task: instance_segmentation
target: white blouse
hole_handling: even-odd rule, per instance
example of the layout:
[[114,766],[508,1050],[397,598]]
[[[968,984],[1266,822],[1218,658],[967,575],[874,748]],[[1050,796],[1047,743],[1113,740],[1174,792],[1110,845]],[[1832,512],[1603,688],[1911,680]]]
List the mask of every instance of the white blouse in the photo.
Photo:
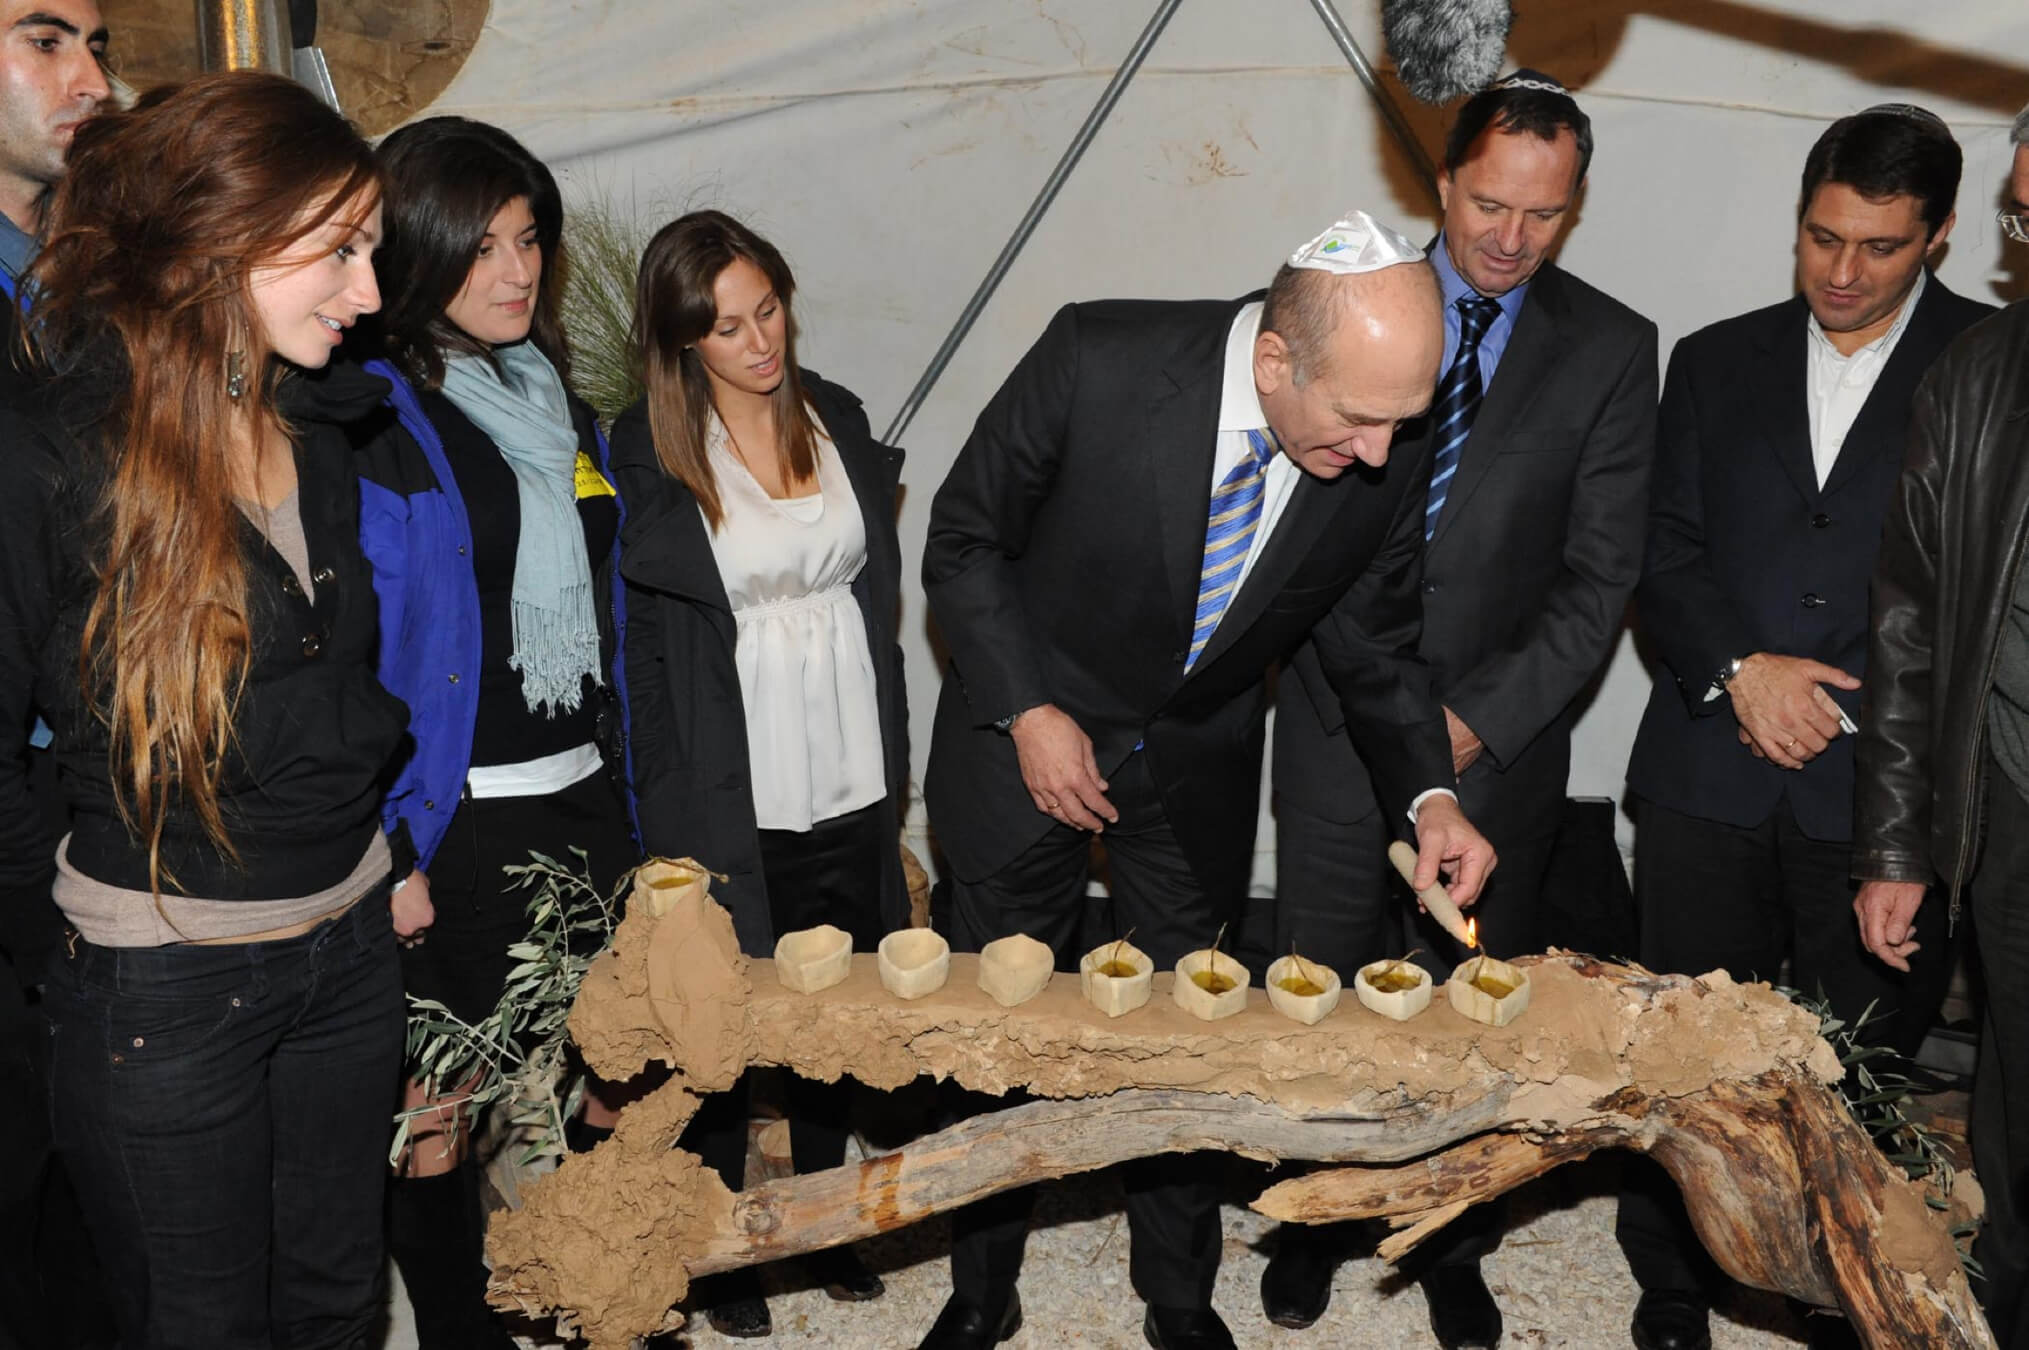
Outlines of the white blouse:
[[713,418],[708,451],[725,517],[710,542],[736,622],[735,658],[745,714],[753,796],[759,828],[795,831],[875,803],[886,791],[874,670],[864,618],[850,587],[867,561],[865,528],[854,493],[831,439],[818,435],[818,493],[787,500],[771,499],[732,449],[722,423]]

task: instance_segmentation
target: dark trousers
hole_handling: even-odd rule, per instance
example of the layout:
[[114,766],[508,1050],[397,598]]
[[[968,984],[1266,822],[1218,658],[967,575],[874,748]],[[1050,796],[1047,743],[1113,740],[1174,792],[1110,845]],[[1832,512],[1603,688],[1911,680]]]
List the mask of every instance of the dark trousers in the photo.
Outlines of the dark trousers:
[[[99,1286],[100,1279],[73,1186],[51,1139],[47,1082],[50,1034],[41,1006],[40,980],[63,943],[66,923],[52,900],[45,893],[0,914],[0,1157],[9,1160],[0,1170],[0,1350],[69,1350],[73,1347],[112,1345],[114,1332]],[[56,776],[55,755],[45,748],[27,751],[30,793],[44,814],[49,850],[69,827],[69,810]]]
[[[1985,1010],[1972,1106],[1971,1139],[1975,1167],[1986,1194],[1987,1220],[1973,1250],[1984,1274],[1976,1284],[1996,1340],[2003,1350],[2029,1350],[2029,1300],[2023,1296],[2029,1281],[2029,805],[1997,766],[1988,763],[1985,844],[1971,886],[1971,910],[1985,988]],[[1922,908],[1944,910],[1944,896],[1932,894]]]
[[13,964],[0,953],[0,1157],[8,1160],[0,1169],[0,1350],[67,1350],[82,1346],[112,1346],[114,1333],[99,1286],[99,1273],[71,1182],[51,1138],[46,1081],[50,1034],[35,991],[18,982]]
[[80,1193],[123,1344],[133,1350],[265,1350],[269,1347],[365,1347],[381,1316],[384,1176],[403,1045],[403,1010],[396,948],[384,888],[306,935],[274,942],[144,949],[102,948],[81,940],[52,973],[46,1004],[53,1030],[53,1130]]
[[503,869],[529,865],[532,853],[541,853],[574,870],[581,862],[571,850],[581,850],[593,886],[608,895],[622,874],[639,860],[625,806],[607,775],[601,771],[559,791],[545,795],[462,799],[427,870],[435,918],[422,943],[401,951],[404,988],[409,995],[441,1001],[462,1020],[473,1024],[493,1014],[516,959],[508,954],[509,946],[527,940],[531,925],[527,910],[535,889],[518,885]]
[[[886,850],[898,848],[892,808],[885,801],[817,823],[808,832],[761,830],[759,836],[771,921],[777,935],[828,923],[851,933],[855,952],[873,952],[884,934],[879,890]],[[853,1089],[849,1081],[828,1084],[792,1076],[785,1105],[794,1171],[799,1174],[839,1167],[845,1156]],[[748,1141],[750,1085],[746,1074],[730,1090],[708,1097],[687,1129],[684,1143],[734,1191],[742,1190]]]
[[[1380,809],[1351,824],[1326,820],[1278,797],[1275,955],[1298,951],[1336,969],[1346,981],[1363,965],[1420,948],[1435,979],[1442,981],[1469,953],[1429,917],[1420,912],[1385,852],[1396,831]],[[1555,837],[1532,840],[1493,840],[1499,860],[1497,870],[1473,910],[1485,949],[1503,957],[1541,951],[1538,935],[1541,892]],[[1415,1253],[1403,1268],[1413,1275],[1434,1265],[1472,1264],[1496,1244],[1507,1223],[1504,1197],[1473,1206]]]
[[[1222,924],[1238,919],[1240,895],[1208,895],[1189,864],[1167,820],[1144,756],[1135,754],[1111,777],[1108,796],[1121,817],[1102,834],[1108,860],[1113,921],[1164,971],[1189,951],[1210,945]],[[1182,1308],[1208,1307],[1220,1257],[1219,1188],[1206,1169],[1187,1157],[1171,1155],[1128,1163],[1121,1170],[1131,1237],[1130,1272],[1135,1290],[1149,1303]],[[1021,856],[993,876],[952,886],[952,949],[976,953],[989,941],[1021,932],[1053,947],[1059,970],[1076,968],[1087,888],[1091,835],[1058,824]],[[953,1217],[953,1282],[956,1293],[979,1307],[1002,1307],[1017,1279],[1033,1196],[1027,1189],[995,1196],[960,1211]],[[968,1109],[989,1109],[996,1101],[975,1096]]]
[[[494,1014],[516,959],[509,947],[528,939],[533,887],[521,886],[503,869],[528,865],[536,852],[575,870],[582,864],[597,892],[606,896],[638,858],[624,804],[603,771],[547,795],[462,798],[427,869],[434,918],[421,943],[401,950],[404,990],[413,997],[438,1000],[466,1023],[477,1024]],[[421,1350],[476,1350],[507,1343],[483,1297],[488,1273],[482,1255],[485,1218],[480,1167],[469,1151],[457,1167],[436,1176],[395,1178],[390,1182],[388,1242],[410,1300]]]
[[[1802,834],[1786,801],[1769,820],[1755,827],[1738,827],[1696,818],[1643,802],[1638,803],[1636,893],[1642,963],[1660,973],[1699,974],[1722,968],[1737,980],[1777,980],[1786,953],[1792,962],[1790,986],[1828,1002],[1832,1014],[1851,1026],[1874,1005],[1861,1039],[1913,1057],[1942,1002],[1949,980],[1946,906],[1927,902],[1917,914],[1915,935],[1922,945],[1907,976],[1890,969],[1864,951],[1852,907],[1851,844],[1817,840]],[[1616,1234],[1637,1282],[1645,1289],[1699,1290],[1709,1286],[1716,1273],[1696,1239],[1675,1186],[1658,1165],[1631,1159],[1625,1169]]]

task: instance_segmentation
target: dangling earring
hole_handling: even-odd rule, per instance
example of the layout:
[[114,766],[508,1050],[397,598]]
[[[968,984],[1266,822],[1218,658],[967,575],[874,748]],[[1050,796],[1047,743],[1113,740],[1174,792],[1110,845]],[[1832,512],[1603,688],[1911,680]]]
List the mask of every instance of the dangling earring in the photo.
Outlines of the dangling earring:
[[245,377],[243,365],[243,353],[238,351],[228,352],[226,392],[229,398],[236,401],[243,396],[245,389]]

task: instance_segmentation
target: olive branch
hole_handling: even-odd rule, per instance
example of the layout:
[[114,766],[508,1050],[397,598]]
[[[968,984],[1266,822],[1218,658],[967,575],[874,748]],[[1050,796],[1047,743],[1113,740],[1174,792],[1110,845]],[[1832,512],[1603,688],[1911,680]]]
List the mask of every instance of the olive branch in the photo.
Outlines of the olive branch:
[[[1911,1117],[1908,1109],[1916,1085],[1907,1075],[1876,1067],[1872,1062],[1893,1052],[1888,1046],[1869,1043],[1865,1032],[1876,1019],[1872,1001],[1851,1024],[1833,1015],[1827,999],[1810,998],[1793,989],[1782,988],[1778,990],[1820,1019],[1820,1035],[1830,1043],[1847,1072],[1837,1086],[1843,1103],[1890,1163],[1899,1166],[1910,1179],[1924,1182],[1924,1202],[1933,1210],[1948,1213],[1957,1167],[1937,1130]],[[1979,1226],[1975,1220],[1954,1224],[1949,1232],[1968,1276],[1979,1277],[1981,1270],[1966,1248]]]
[[[564,1154],[564,1124],[576,1113],[583,1094],[586,1072],[570,1053],[567,1020],[586,970],[610,941],[632,873],[625,875],[611,896],[602,896],[590,880],[584,852],[575,848],[576,870],[533,851],[530,864],[505,867],[509,889],[528,890],[529,935],[507,949],[515,960],[493,1012],[475,1023],[465,1022],[439,1001],[410,996],[405,1052],[408,1074],[426,1083],[433,1098],[448,1086],[447,1100],[464,1105],[467,1120],[490,1107],[500,1107],[512,1132],[531,1141],[517,1166]],[[439,1112],[442,1101],[399,1114],[389,1161],[397,1165],[410,1143],[415,1117]],[[446,1144],[459,1124],[448,1124]]]

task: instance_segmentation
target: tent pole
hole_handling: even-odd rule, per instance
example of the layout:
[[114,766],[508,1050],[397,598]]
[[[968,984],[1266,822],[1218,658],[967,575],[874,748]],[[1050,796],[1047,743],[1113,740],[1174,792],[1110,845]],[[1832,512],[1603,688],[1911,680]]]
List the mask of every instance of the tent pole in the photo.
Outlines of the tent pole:
[[202,69],[208,72],[251,69],[286,74],[289,68],[284,55],[287,46],[273,0],[197,0],[196,13]]
[[1182,1],[1162,0],[1041,189],[882,437],[891,445],[906,428],[958,349],[1016,258]]
[[1436,185],[1436,171],[1431,159],[1408,125],[1391,95],[1381,84],[1373,67],[1346,25],[1332,0],[1311,0],[1314,9],[1373,100],[1396,141],[1409,157],[1433,203],[1442,208]]

